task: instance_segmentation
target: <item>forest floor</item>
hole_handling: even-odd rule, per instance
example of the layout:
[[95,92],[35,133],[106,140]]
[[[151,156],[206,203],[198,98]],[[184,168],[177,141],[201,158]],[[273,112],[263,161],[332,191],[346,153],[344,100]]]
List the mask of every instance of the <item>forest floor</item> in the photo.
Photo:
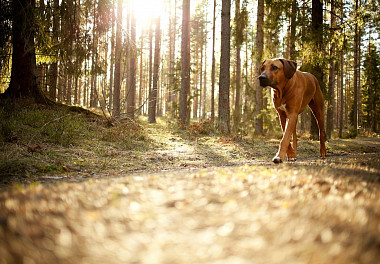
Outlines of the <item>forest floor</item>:
[[[318,142],[300,138],[297,161],[272,164],[271,159],[278,147],[279,139],[260,138],[248,139],[226,138],[210,133],[204,135],[206,123],[197,123],[185,132],[164,120],[152,125],[143,120],[138,123],[122,124],[109,128],[96,118],[90,117],[91,128],[88,134],[71,114],[47,115],[45,110],[37,109],[28,114],[28,121],[34,116],[34,121],[17,130],[15,124],[2,124],[0,195],[0,264],[5,263],[377,263],[380,258],[380,138],[333,139],[328,142],[328,158],[319,159]],[[25,121],[23,115],[11,114],[11,120]],[[79,130],[84,133],[78,139],[76,135]]]

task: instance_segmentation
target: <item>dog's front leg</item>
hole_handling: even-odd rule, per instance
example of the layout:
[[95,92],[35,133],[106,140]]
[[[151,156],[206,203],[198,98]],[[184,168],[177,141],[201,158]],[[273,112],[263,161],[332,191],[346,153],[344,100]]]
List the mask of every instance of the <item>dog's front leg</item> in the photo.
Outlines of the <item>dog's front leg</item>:
[[275,163],[280,163],[285,159],[286,153],[290,143],[290,139],[295,129],[297,121],[297,116],[296,114],[292,114],[288,116],[288,117],[283,135],[283,137],[280,144],[279,149],[276,155],[272,160]]

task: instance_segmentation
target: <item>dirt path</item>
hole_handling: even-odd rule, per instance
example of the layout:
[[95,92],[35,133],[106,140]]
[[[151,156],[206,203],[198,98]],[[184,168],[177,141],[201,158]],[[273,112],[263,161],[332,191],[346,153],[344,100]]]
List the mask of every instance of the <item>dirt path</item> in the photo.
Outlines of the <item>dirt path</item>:
[[[225,139],[203,139],[189,141],[178,135],[157,136],[162,130],[152,127],[150,131],[157,147],[153,152],[147,153],[144,159],[153,160],[157,167],[151,170],[136,172],[105,171],[85,180],[78,173],[77,178],[73,175],[58,183],[34,184],[0,191],[0,263],[341,263],[377,263],[380,258],[380,141],[376,139],[360,139],[356,141],[335,141],[329,143],[330,157],[324,161],[314,157],[316,142],[300,142],[301,156],[297,162],[274,165],[269,162],[272,150],[276,148],[277,141],[255,142],[251,144],[231,142]],[[266,149],[252,149],[252,144]]]

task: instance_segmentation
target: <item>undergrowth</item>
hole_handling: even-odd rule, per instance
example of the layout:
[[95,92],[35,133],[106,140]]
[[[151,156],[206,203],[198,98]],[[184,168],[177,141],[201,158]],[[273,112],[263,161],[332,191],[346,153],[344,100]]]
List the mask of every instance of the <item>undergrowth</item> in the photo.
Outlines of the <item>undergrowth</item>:
[[0,106],[0,178],[15,177],[29,177],[49,173],[60,173],[74,169],[79,170],[106,164],[102,153],[108,153],[111,147],[113,152],[135,149],[145,149],[149,140],[142,126],[133,121],[115,122],[111,127],[105,118],[94,114],[87,114],[83,112],[74,111],[70,108],[57,105],[53,106],[46,106],[34,104],[24,101],[19,101],[15,103],[11,101],[1,101]]

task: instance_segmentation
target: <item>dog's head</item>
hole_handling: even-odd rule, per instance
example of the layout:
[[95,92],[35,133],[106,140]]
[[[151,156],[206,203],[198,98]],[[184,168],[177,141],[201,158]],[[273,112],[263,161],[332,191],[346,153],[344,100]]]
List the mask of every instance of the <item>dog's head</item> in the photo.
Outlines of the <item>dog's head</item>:
[[260,76],[258,77],[260,82],[260,86],[264,87],[269,86],[278,89],[283,88],[287,81],[287,80],[291,79],[296,71],[297,63],[293,61],[284,59],[269,59],[271,60],[266,60],[261,64],[260,69]]

